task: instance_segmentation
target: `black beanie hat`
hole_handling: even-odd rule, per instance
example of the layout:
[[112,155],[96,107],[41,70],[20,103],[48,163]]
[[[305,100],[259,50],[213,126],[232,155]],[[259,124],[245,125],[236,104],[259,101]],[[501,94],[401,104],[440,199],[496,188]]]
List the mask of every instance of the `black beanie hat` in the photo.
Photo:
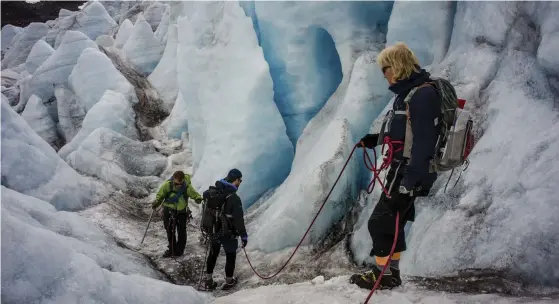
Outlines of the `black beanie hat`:
[[233,181],[238,179],[242,178],[242,172],[241,174],[240,170],[234,168],[230,170],[227,176],[227,180]]

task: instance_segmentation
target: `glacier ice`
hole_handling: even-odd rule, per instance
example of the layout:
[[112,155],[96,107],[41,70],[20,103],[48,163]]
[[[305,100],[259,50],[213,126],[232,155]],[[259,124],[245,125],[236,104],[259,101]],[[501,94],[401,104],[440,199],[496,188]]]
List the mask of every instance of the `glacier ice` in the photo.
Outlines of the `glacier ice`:
[[117,24],[113,18],[109,14],[101,3],[97,1],[90,1],[82,10],[77,13],[75,18],[77,27],[74,28],[82,32],[93,41],[98,37],[102,35],[113,34],[113,32],[116,28]]
[[38,40],[32,48],[25,62],[25,67],[27,71],[32,75],[42,63],[49,57],[54,53],[54,49],[47,43],[43,40]]
[[78,210],[91,205],[102,199],[103,191],[107,191],[101,185],[81,176],[57,155],[54,149],[46,142],[26,123],[24,119],[10,108],[6,103],[2,102],[1,128],[2,142],[1,164],[2,168],[2,185],[14,190],[49,202],[58,210]]
[[81,54],[69,77],[69,82],[80,102],[85,108],[87,112],[100,100],[107,90],[109,90],[123,94],[127,100],[133,103],[137,102],[137,99],[134,87],[130,83],[113,64],[111,60],[103,53],[96,48],[87,48]]
[[56,149],[60,148],[60,143],[55,122],[52,119],[48,112],[47,107],[43,103],[41,99],[34,95],[32,95],[25,108],[21,115],[32,129],[44,140]]
[[165,4],[158,2],[153,2],[143,13],[143,15],[145,19],[150,25],[152,29],[152,31],[156,31],[163,18],[163,16],[166,10],[169,6]]
[[59,121],[58,125],[58,129],[60,133],[65,140],[65,142],[70,142],[71,140],[81,128],[82,122],[86,114],[86,111],[84,107],[73,92],[63,87],[57,87],[55,90],[55,95],[57,102],[57,108]]
[[133,30],[134,26],[130,20],[126,19],[125,19],[120,26],[117,33],[115,40],[114,46],[118,48],[122,48],[125,44],[126,42],[129,38]]
[[29,99],[30,98],[24,99],[23,96],[29,96],[33,95],[28,93],[30,92],[29,84],[32,78],[32,75],[28,75],[28,76],[20,78],[16,84],[16,85],[11,87],[12,94],[11,96],[15,95],[14,100],[10,99],[11,103],[9,104],[14,105],[14,110],[19,113],[22,112]]
[[138,137],[135,125],[135,114],[129,101],[120,93],[110,90],[106,90],[100,101],[93,105],[84,118],[81,128],[71,141],[61,148],[58,153],[65,160],[69,154],[77,149],[82,142],[96,129],[101,127],[105,127],[132,139],[137,139]]
[[165,47],[155,36],[149,24],[141,14],[137,20],[128,39],[122,48],[127,57],[140,73],[146,76],[150,74],[155,68],[161,59],[164,51]]
[[21,27],[20,27],[9,24],[8,24],[1,28],[1,49],[2,53],[6,52],[9,48],[12,43],[14,37],[18,34],[24,31]]
[[293,148],[287,137],[281,116],[273,101],[272,80],[268,72],[268,68],[256,39],[250,18],[246,17],[239,3],[192,3],[198,12],[193,16],[179,18],[178,24],[180,33],[179,40],[180,47],[178,62],[179,87],[187,105],[188,126],[191,136],[189,137],[194,159],[194,170],[193,183],[198,187],[207,187],[226,175],[231,168],[237,168],[243,172],[243,186],[238,190],[245,208],[249,206],[262,194],[271,188],[281,183],[288,173],[293,156]]
[[109,129],[101,127],[96,129],[83,141],[77,149],[69,154],[66,160],[70,166],[89,175],[97,177],[109,183],[118,189],[137,197],[143,197],[156,190],[163,180],[156,176],[162,173],[167,164],[166,158],[155,150],[154,146],[148,142],[144,143],[134,141]]
[[102,35],[98,37],[97,38],[95,41],[99,46],[106,48],[112,47],[114,44],[114,38],[110,36],[106,35]]
[[148,77],[148,80],[156,90],[163,101],[164,108],[167,113],[171,112],[174,103],[177,98],[178,89],[177,78],[177,67],[178,35],[178,27],[175,25],[170,25],[169,28],[167,42],[163,55],[157,66]]
[[183,97],[181,92],[179,92],[173,108],[166,124],[166,133],[169,138],[181,139],[184,132],[188,132],[188,122],[187,117],[188,110],[187,105]]
[[35,43],[47,34],[48,30],[48,26],[44,23],[32,22],[13,38],[10,46],[3,58],[1,65],[2,69],[15,67],[20,64],[24,63],[32,48]]
[[21,77],[20,73],[17,72],[9,69],[6,69],[1,71],[1,85],[7,88],[15,85],[17,82]]
[[[353,146],[367,131],[373,120],[385,106],[389,99],[387,85],[375,61],[378,51],[368,51],[361,54],[353,66],[345,94],[339,101],[329,102],[324,109],[313,118],[299,140],[291,171],[288,177],[268,201],[269,207],[259,216],[257,220],[249,225],[249,232],[252,240],[248,246],[264,251],[270,252],[296,245],[304,233],[336,179]],[[349,209],[357,195],[362,167],[361,150],[355,152],[353,158],[344,172],[339,182],[310,232],[310,238],[304,242],[315,244],[327,234],[329,230]],[[270,237],[280,227],[284,230],[289,226],[289,232]]]
[[2,187],[2,280],[3,284],[2,299],[7,302],[44,303],[76,303],[82,301],[111,303],[122,302],[147,303],[209,303],[209,297],[188,286],[179,286],[157,280],[160,276],[149,267],[149,261],[139,255],[128,252],[120,248],[97,227],[86,222],[75,213],[57,212],[42,201]]
[[87,48],[97,48],[96,44],[82,33],[77,31],[67,31],[64,35],[61,44],[49,58],[36,70],[28,84],[29,88],[29,92],[20,96],[24,99],[29,97],[32,93],[44,100],[47,100],[54,96],[54,90],[56,85],[67,85],[69,77],[83,50]]
[[[386,38],[386,44],[391,45],[399,41],[405,42],[413,51],[418,58],[421,65],[425,66],[438,63],[444,58],[449,44],[454,20],[454,14],[456,7],[456,2],[404,2],[396,1],[394,3],[388,24],[388,30]],[[431,18],[434,14],[438,18]]]
[[156,38],[160,40],[161,42],[165,44],[166,42],[168,31],[169,31],[170,19],[171,6],[168,5],[164,12],[164,13],[158,26],[157,29],[154,34]]
[[254,12],[246,5],[247,13],[255,18],[255,29],[258,33],[265,57],[270,66],[270,73],[274,82],[274,99],[284,119],[290,138],[294,145],[308,122],[324,105],[340,84],[343,77],[348,77],[357,53],[369,48],[370,44],[381,43],[384,39],[384,34],[392,3],[388,2],[367,3],[363,2],[330,2],[317,5],[313,2],[256,2],[254,4]]

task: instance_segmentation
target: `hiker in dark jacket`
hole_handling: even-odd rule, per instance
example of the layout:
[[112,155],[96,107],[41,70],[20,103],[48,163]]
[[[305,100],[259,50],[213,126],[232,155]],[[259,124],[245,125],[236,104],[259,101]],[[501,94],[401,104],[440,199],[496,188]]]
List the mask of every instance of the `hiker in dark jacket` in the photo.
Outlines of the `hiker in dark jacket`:
[[[236,251],[238,247],[238,237],[241,236],[242,248],[246,246],[248,239],[244,221],[244,214],[241,200],[236,192],[242,183],[242,173],[237,169],[231,169],[226,178],[216,182],[215,186],[224,192],[226,198],[223,207],[223,212],[227,219],[228,227],[220,227],[220,229],[226,229],[231,232],[212,240],[210,252],[206,264],[207,265],[205,287],[209,290],[215,289],[218,285],[213,280],[213,273],[219,253],[221,247],[223,247],[226,255],[226,262],[225,269],[226,279],[222,289],[227,290],[231,288],[237,283],[237,279],[233,276],[235,268],[236,256]],[[208,195],[208,190],[204,194],[205,199]]]
[[[187,240],[186,230],[188,213],[188,196],[198,204],[202,203],[202,197],[193,187],[191,183],[190,176],[181,171],[176,171],[171,179],[165,181],[159,190],[156,196],[156,200],[152,205],[153,210],[163,204],[163,221],[167,233],[168,245],[168,249],[162,257],[181,256],[184,252]],[[177,230],[178,238],[178,242],[175,233]]]
[[[437,139],[436,119],[440,116],[441,101],[436,90],[430,85],[425,83],[430,81],[430,74],[419,67],[418,60],[411,50],[403,43],[398,43],[384,50],[378,55],[377,62],[389,84],[389,88],[396,96],[393,105],[393,115],[387,131],[385,128],[385,135],[396,141],[411,140],[411,158],[404,157],[404,151],[400,151],[394,154],[394,159],[387,174],[385,186],[389,189],[391,184],[390,199],[383,192],[368,222],[368,227],[373,243],[371,255],[375,257],[376,265],[373,270],[364,274],[356,274],[352,276],[351,281],[363,288],[372,289],[382,269],[388,261],[388,257],[394,240],[396,212],[400,212],[399,233],[395,249],[391,261],[380,282],[380,288],[391,288],[401,285],[399,266],[400,255],[406,248],[404,228],[406,221],[414,221],[415,215],[414,201],[417,196],[426,196],[437,177],[436,173],[430,173],[430,162],[433,156]],[[360,145],[373,150],[377,144],[380,134],[368,134],[360,140]],[[409,117],[413,138],[404,138]],[[407,105],[404,100],[414,87],[419,87],[412,96]],[[395,149],[402,146],[394,145]]]

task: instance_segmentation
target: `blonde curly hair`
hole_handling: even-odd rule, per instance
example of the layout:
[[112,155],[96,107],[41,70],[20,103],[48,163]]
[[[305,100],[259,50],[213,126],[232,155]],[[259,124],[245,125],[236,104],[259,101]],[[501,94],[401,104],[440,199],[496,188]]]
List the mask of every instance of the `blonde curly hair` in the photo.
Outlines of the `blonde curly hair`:
[[411,49],[403,42],[398,42],[392,46],[385,48],[377,57],[377,64],[383,69],[390,67],[392,70],[394,81],[405,79],[411,76],[413,71],[418,72],[417,66],[419,66],[419,61]]

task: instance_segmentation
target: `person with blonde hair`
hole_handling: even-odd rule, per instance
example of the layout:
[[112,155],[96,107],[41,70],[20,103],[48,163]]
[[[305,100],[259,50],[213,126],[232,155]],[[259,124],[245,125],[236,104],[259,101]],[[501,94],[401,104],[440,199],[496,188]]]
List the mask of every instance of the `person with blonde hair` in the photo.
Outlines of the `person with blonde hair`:
[[[401,285],[399,262],[402,252],[406,250],[404,226],[407,221],[413,221],[415,217],[414,201],[417,196],[426,196],[437,177],[436,173],[430,173],[430,164],[435,148],[438,135],[436,121],[441,115],[441,97],[431,83],[430,74],[420,67],[418,59],[406,44],[400,42],[386,48],[377,56],[377,62],[389,85],[389,90],[396,94],[393,105],[379,134],[368,134],[361,139],[360,146],[371,149],[384,142],[386,137],[393,141],[411,141],[411,151],[406,152],[401,145],[394,144],[395,153],[386,178],[386,186],[390,194],[390,198],[383,192],[368,222],[368,228],[374,245],[370,255],[375,258],[376,264],[371,271],[351,276],[350,282],[363,288],[372,289],[383,268],[387,263],[395,236],[396,212],[400,212],[399,230],[395,249],[389,265],[381,279],[379,286],[380,289],[392,288]],[[411,128],[413,138],[406,138],[406,128]]]

